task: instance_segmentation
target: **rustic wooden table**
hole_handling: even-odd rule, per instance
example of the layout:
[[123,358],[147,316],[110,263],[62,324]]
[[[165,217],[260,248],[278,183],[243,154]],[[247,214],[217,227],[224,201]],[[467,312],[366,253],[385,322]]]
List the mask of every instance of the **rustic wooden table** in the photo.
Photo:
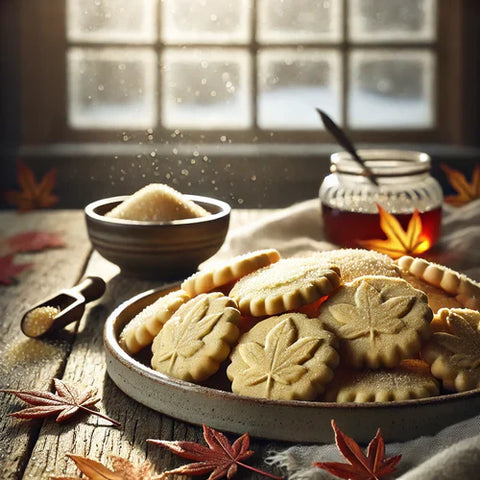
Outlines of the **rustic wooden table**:
[[[18,255],[15,262],[34,264],[18,276],[18,283],[8,286],[0,286],[0,388],[20,390],[53,390],[52,378],[60,378],[67,382],[98,388],[101,401],[97,404],[99,411],[121,422],[121,428],[115,428],[109,422],[95,416],[80,414],[67,423],[56,423],[53,418],[42,420],[21,420],[7,415],[28,406],[12,395],[0,393],[0,478],[5,479],[47,479],[51,476],[81,477],[80,472],[66,454],[71,453],[91,458],[111,466],[109,456],[118,455],[136,463],[149,459],[157,473],[189,462],[173,455],[165,449],[147,444],[145,440],[149,438],[200,441],[202,437],[201,427],[191,425],[160,414],[133,401],[116,387],[106,373],[102,334],[104,320],[121,302],[145,290],[160,286],[159,282],[144,281],[123,277],[117,268],[92,251],[86,230],[82,211],[53,210],[20,215],[13,212],[0,212],[1,237],[33,230],[62,233],[66,247]],[[62,289],[74,286],[84,275],[97,275],[107,280],[107,291],[99,301],[89,304],[81,321],[50,338],[42,340],[26,338],[20,330],[20,319],[25,310]],[[263,461],[267,450],[289,446],[284,443],[253,439],[251,445],[256,454],[247,463],[270,471]],[[231,213],[231,230],[270,211],[236,210]],[[240,468],[237,478],[263,478]]]

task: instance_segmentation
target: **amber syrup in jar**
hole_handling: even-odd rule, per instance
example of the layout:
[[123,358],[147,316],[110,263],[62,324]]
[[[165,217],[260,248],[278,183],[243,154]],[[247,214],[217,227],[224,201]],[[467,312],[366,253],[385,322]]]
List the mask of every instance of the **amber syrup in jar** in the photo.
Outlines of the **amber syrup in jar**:
[[367,177],[362,167],[352,159],[348,153],[342,152],[331,156],[331,174],[325,178],[319,193],[322,209],[325,237],[331,242],[339,246],[352,248],[359,247],[359,240],[385,239],[386,235],[381,228],[377,204],[396,217],[405,232],[415,210],[418,209],[422,227],[422,236],[428,239],[430,249],[440,238],[443,194],[440,185],[430,174],[431,159],[427,154],[419,152],[392,150],[360,150],[359,154],[375,177],[377,186]]

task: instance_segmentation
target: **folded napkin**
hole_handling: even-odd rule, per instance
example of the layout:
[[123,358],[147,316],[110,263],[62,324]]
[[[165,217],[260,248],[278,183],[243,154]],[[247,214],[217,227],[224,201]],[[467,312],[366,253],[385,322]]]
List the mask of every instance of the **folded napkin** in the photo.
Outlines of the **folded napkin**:
[[[422,437],[406,442],[387,445],[387,455],[403,454],[395,475],[398,480],[471,480],[480,478],[480,415],[444,429],[433,437]],[[235,229],[230,232],[222,249],[209,262],[218,262],[255,249],[276,248],[285,257],[308,251],[333,249],[338,247],[326,241],[323,232],[319,200],[313,199],[274,212],[266,217]],[[445,265],[464,273],[476,281],[480,280],[480,199],[461,207],[443,206],[442,236],[437,246],[425,256],[428,260]],[[319,446],[295,446],[281,452],[274,452],[266,461],[285,467],[291,480],[312,479],[329,479],[336,478],[325,471],[312,467],[313,461],[342,461],[335,444]]]

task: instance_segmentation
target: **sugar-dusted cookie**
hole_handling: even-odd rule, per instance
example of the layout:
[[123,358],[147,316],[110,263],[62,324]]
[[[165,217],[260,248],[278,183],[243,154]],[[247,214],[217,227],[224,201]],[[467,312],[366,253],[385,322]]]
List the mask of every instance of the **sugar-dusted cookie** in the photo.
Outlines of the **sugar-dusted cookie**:
[[439,383],[432,375],[428,364],[420,360],[412,359],[405,359],[394,369],[358,370],[340,368],[336,369],[333,381],[327,385],[326,391],[323,397],[324,401],[339,402],[379,402],[400,401],[435,396],[439,394]]
[[480,310],[480,284],[471,279],[465,275],[443,266],[428,261],[422,258],[416,258],[409,256],[403,256],[396,261],[402,272],[405,272],[414,276],[430,285],[438,288],[446,293],[447,297],[455,297],[456,300],[462,307],[476,310]]
[[333,370],[338,364],[339,358],[335,347],[337,343],[335,336],[324,329],[318,320],[309,318],[300,313],[289,313],[276,317],[270,317],[260,322],[242,337],[232,353],[231,362],[227,369],[227,376],[232,382],[232,391],[241,395],[281,400],[297,399],[306,400],[314,400],[324,389],[324,385],[333,378]]
[[199,271],[188,278],[182,283],[182,288],[192,296],[202,293],[206,293],[235,281],[261,268],[276,262],[280,259],[280,255],[278,251],[274,249],[266,249],[251,252],[234,257],[229,261],[213,267],[209,269]]
[[108,217],[127,220],[146,221],[167,221],[208,216],[209,212],[183,195],[179,192],[168,186],[163,184],[149,184],[136,192],[105,215]]
[[302,258],[298,257],[283,259],[278,262],[244,277],[237,282],[230,292],[230,296],[236,301],[242,314],[255,316],[274,315],[285,312],[316,301],[329,294],[340,285],[341,281],[338,268],[334,266],[319,266],[316,256]]
[[322,306],[319,318],[329,330],[333,331],[340,339],[340,353],[343,365],[355,368],[390,368],[399,364],[402,359],[415,357],[423,344],[431,335],[430,324],[433,314],[427,303],[427,298],[423,292],[415,289],[403,279],[381,276],[364,276],[340,287]]
[[130,321],[123,329],[120,336],[120,344],[128,353],[133,354],[150,344],[166,322],[190,297],[186,292],[180,289],[169,293],[161,297],[152,304],[147,306]]
[[152,345],[152,367],[156,370],[170,376],[188,381],[200,382],[208,378],[218,370],[220,363],[227,358],[240,333],[237,325],[240,320],[240,314],[233,300],[218,292],[202,294],[190,300],[179,308],[175,314],[168,320],[155,338]]
[[361,276],[370,275],[381,275],[391,277],[400,277],[400,271],[393,260],[386,255],[371,250],[359,249],[339,249],[335,250],[327,251],[318,254],[322,263],[327,262],[337,266],[340,270],[340,272],[343,282],[349,282]]
[[436,315],[438,325],[444,324],[444,331],[438,331],[434,332],[430,341],[422,348],[421,353],[422,358],[431,365],[432,375],[442,380],[444,388],[449,390],[464,391],[480,388],[480,312],[469,309],[455,309],[442,309]]

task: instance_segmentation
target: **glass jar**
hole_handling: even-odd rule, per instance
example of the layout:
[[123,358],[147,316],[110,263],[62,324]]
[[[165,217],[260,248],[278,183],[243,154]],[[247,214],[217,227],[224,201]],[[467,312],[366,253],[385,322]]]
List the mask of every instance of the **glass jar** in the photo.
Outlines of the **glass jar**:
[[428,154],[420,152],[396,150],[372,150],[358,150],[359,155],[373,174],[378,186],[369,179],[364,170],[347,152],[334,153],[331,157],[330,174],[324,179],[319,192],[326,238],[333,243],[345,247],[359,247],[358,240],[383,239],[387,238],[380,226],[380,218],[377,204],[396,217],[405,231],[416,208],[419,212],[422,224],[422,233],[428,240],[428,249],[438,241],[441,229],[441,210],[443,198],[442,190],[439,184],[430,174],[431,160]]

